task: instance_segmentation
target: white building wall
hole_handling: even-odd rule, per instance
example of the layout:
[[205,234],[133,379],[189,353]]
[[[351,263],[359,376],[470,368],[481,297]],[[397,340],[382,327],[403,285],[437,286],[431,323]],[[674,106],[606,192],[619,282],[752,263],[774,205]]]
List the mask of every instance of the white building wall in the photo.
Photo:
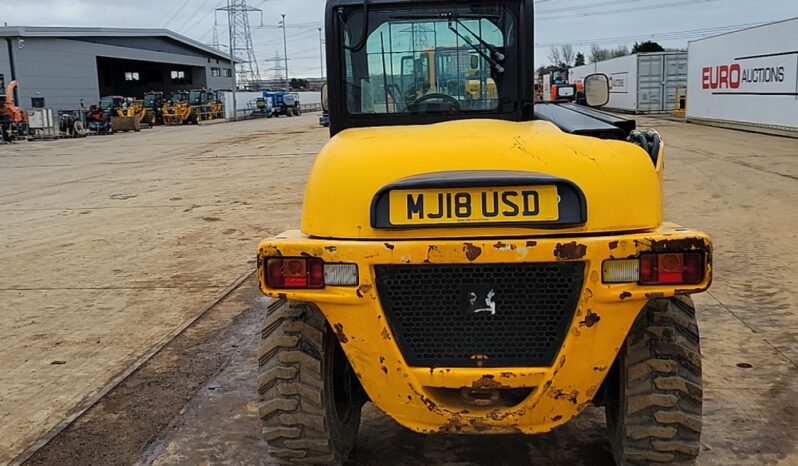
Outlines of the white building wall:
[[788,20],[690,42],[689,46],[687,120],[708,120],[780,128],[798,131],[798,17]]

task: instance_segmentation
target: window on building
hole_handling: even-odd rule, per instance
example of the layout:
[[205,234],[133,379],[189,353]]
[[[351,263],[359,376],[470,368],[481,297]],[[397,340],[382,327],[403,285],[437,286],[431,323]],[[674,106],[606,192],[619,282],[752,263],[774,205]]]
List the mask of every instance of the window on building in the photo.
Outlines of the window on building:
[[221,77],[221,69],[217,67],[211,67],[211,76],[214,77]]
[[45,106],[45,98],[43,97],[32,97],[31,100],[31,106],[34,108],[44,108]]
[[231,69],[225,68],[224,71],[224,76],[227,77],[232,77],[232,73]]
[[128,81],[139,81],[140,79],[140,74],[137,72],[126,72],[125,75],[125,80]]

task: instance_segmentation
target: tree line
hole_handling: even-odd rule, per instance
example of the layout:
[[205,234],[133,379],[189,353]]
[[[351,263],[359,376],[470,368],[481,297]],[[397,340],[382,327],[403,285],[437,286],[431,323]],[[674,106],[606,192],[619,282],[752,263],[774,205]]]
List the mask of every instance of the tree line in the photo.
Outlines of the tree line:
[[596,44],[592,45],[587,57],[581,52],[575,52],[573,48],[570,44],[565,44],[558,47],[551,47],[548,58],[551,64],[546,67],[541,67],[537,70],[539,75],[554,71],[566,71],[572,67],[585,65],[589,58],[589,64],[638,53],[645,53],[669,51],[677,51],[678,49],[666,49],[656,42],[652,41],[644,41],[639,43],[636,41],[631,49],[625,45],[620,45],[614,48],[603,48]]

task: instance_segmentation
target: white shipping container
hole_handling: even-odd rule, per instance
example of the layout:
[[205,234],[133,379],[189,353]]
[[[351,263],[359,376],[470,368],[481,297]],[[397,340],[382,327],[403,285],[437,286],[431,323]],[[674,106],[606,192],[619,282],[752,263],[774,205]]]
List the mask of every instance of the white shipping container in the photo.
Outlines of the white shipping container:
[[798,18],[787,20],[693,41],[689,45],[689,80],[687,106],[687,118],[691,121],[702,121],[733,125],[751,125],[789,131],[798,131]]
[[609,75],[611,83],[610,98],[606,108],[638,113],[660,113],[674,111],[676,104],[676,88],[687,86],[687,54],[683,52],[660,52],[656,53],[635,54],[577,67],[569,70],[569,80],[574,83],[581,82],[585,76],[594,73],[603,73]]

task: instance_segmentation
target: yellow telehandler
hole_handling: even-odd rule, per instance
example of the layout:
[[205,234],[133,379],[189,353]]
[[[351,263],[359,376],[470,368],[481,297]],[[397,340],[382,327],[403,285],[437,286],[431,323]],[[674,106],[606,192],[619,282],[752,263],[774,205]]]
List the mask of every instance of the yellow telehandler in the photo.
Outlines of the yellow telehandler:
[[[319,154],[307,181],[300,228],[263,240],[257,249],[260,290],[273,299],[262,327],[258,382],[263,436],[274,459],[287,464],[343,464],[353,448],[363,403],[371,402],[403,426],[425,434],[540,434],[564,425],[591,404],[605,407],[608,445],[618,465],[690,464],[700,451],[702,401],[701,352],[692,294],[707,290],[712,279],[712,245],[705,233],[663,221],[663,179],[665,144],[655,130],[638,130],[634,121],[599,110],[609,99],[609,77],[599,73],[584,78],[584,106],[571,102],[534,103],[534,0],[327,0],[325,16],[331,139]],[[413,79],[402,78],[402,64],[430,58],[430,50],[462,50],[479,61],[432,79],[422,66],[407,66]],[[479,106],[463,92],[475,70],[484,70],[483,81],[494,82],[495,91],[480,87]]]

